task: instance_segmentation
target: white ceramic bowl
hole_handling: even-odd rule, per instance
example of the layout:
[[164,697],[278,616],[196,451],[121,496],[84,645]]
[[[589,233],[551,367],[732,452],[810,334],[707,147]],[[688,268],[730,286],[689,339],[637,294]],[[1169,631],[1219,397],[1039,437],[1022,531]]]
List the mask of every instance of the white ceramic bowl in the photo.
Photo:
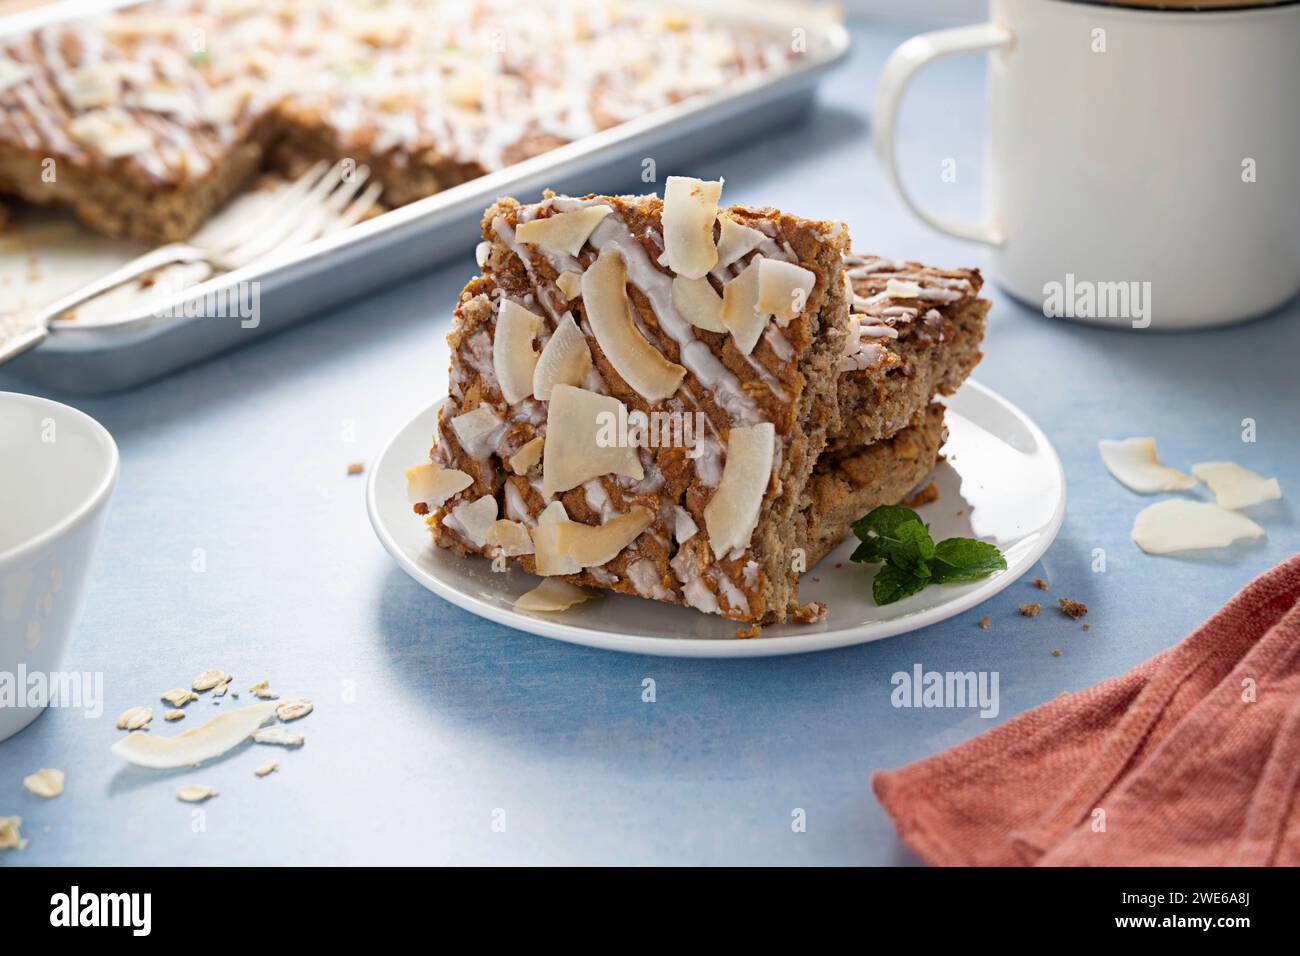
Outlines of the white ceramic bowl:
[[78,410],[49,400],[17,393],[0,392],[0,683],[0,726],[0,741],[16,733],[40,715],[49,696],[41,693],[39,674],[59,676],[65,649],[82,604],[90,562],[117,477],[119,457],[115,441],[99,423]]

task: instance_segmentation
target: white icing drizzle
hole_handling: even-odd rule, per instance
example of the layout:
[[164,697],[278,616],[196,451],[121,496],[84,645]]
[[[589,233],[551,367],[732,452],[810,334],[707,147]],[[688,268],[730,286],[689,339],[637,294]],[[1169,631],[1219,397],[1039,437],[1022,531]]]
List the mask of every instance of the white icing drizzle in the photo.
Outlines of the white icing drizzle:
[[765,332],[763,337],[772,349],[777,358],[784,362],[791,362],[795,357],[795,352],[793,348],[775,323],[770,323]]
[[765,368],[753,355],[743,355],[746,362],[768,388],[776,399],[781,402],[789,402],[789,395],[781,388],[780,381]]
[[891,260],[875,257],[870,258],[847,254],[844,258],[845,265],[849,267],[847,273],[850,279],[864,278],[876,272],[893,270],[897,268]]
[[513,407],[512,421],[531,424],[535,426],[543,426],[547,420],[548,410],[547,405],[530,397],[527,397]]
[[524,523],[531,527],[536,525],[536,518],[532,516],[528,510],[525,500],[514,482],[506,482],[505,489],[506,515],[512,520]]
[[[544,282],[535,274],[531,260],[531,252],[534,247],[526,246],[517,242],[514,230],[503,215],[497,215],[492,222],[492,229],[502,243],[506,245],[521,262],[531,282],[540,290],[548,291]],[[560,319],[560,312],[550,301],[551,296],[547,294],[542,297],[541,304],[554,323]]]
[[720,592],[725,598],[733,611],[737,611],[744,616],[749,616],[749,606],[748,601],[744,593],[729,577],[714,566],[706,571],[706,576],[718,586]]
[[640,596],[662,601],[672,601],[674,596],[671,591],[664,587],[660,578],[655,564],[651,560],[643,558],[628,564],[626,568],[627,576],[634,586]]
[[463,352],[466,360],[487,386],[493,389],[499,389],[496,377],[495,368],[492,357],[492,344],[490,338],[485,330],[480,329],[467,340],[467,348]]
[[917,298],[927,301],[951,302],[964,298],[965,292],[955,288],[944,288],[922,287],[919,291]]
[[690,553],[682,549],[670,562],[670,566],[676,575],[681,586],[683,598],[687,604],[705,613],[719,613],[720,609],[716,597],[701,577],[694,572]]
[[694,463],[696,477],[703,486],[716,487],[720,482],[723,469],[723,447],[716,437],[708,435],[698,435],[695,446],[688,454]]
[[592,567],[586,569],[587,573],[597,582],[603,585],[608,586],[618,583],[619,577],[606,569],[602,567]]
[[582,485],[587,506],[594,512],[600,515],[602,524],[607,522],[618,516],[619,512],[612,503],[601,479],[594,478],[589,480]]

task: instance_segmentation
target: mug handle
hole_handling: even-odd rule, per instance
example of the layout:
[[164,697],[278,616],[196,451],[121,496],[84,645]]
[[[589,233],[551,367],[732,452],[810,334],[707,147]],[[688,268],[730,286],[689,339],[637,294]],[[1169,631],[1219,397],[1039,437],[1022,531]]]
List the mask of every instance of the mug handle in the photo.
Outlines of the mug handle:
[[892,53],[884,68],[877,90],[873,118],[872,137],[875,151],[891,185],[907,207],[920,219],[938,231],[960,238],[997,246],[1005,242],[1005,237],[992,225],[962,222],[931,215],[920,208],[904,189],[898,173],[895,130],[898,109],[908,85],[921,68],[939,58],[959,53],[978,52],[1010,46],[1015,38],[1009,27],[995,23],[985,23],[922,34],[907,40]]

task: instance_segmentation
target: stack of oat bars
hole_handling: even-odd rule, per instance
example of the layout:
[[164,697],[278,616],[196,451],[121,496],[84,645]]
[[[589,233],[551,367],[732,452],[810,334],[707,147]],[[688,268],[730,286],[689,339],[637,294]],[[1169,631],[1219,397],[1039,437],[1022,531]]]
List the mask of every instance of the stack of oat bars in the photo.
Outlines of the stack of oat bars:
[[848,535],[850,523],[876,506],[899,501],[932,470],[944,439],[943,410],[933,397],[954,392],[978,361],[987,308],[977,270],[945,271],[853,254],[845,224],[799,218],[772,208],[722,207],[722,183],[671,177],[663,196],[547,196],[531,206],[502,198],[484,215],[478,259],[482,272],[461,293],[451,334],[450,395],[442,407],[429,461],[408,470],[411,499],[442,548],[513,562],[547,579],[543,597],[523,606],[559,609],[587,596],[586,588],[609,589],[755,624],[819,618],[826,609],[798,601],[798,578]]

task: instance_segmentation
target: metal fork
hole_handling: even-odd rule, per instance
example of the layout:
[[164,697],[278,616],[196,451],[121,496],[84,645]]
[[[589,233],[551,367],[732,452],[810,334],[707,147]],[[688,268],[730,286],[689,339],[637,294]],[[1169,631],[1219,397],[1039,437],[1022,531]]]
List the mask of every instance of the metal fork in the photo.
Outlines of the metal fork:
[[202,262],[222,271],[234,270],[272,252],[301,245],[355,223],[375,206],[382,188],[377,182],[365,187],[370,169],[345,160],[332,165],[322,160],[269,201],[264,209],[200,243],[193,241],[167,244],[142,255],[29,316],[0,316],[0,365],[36,346],[49,336],[51,323],[65,312],[126,283],[172,264]]

